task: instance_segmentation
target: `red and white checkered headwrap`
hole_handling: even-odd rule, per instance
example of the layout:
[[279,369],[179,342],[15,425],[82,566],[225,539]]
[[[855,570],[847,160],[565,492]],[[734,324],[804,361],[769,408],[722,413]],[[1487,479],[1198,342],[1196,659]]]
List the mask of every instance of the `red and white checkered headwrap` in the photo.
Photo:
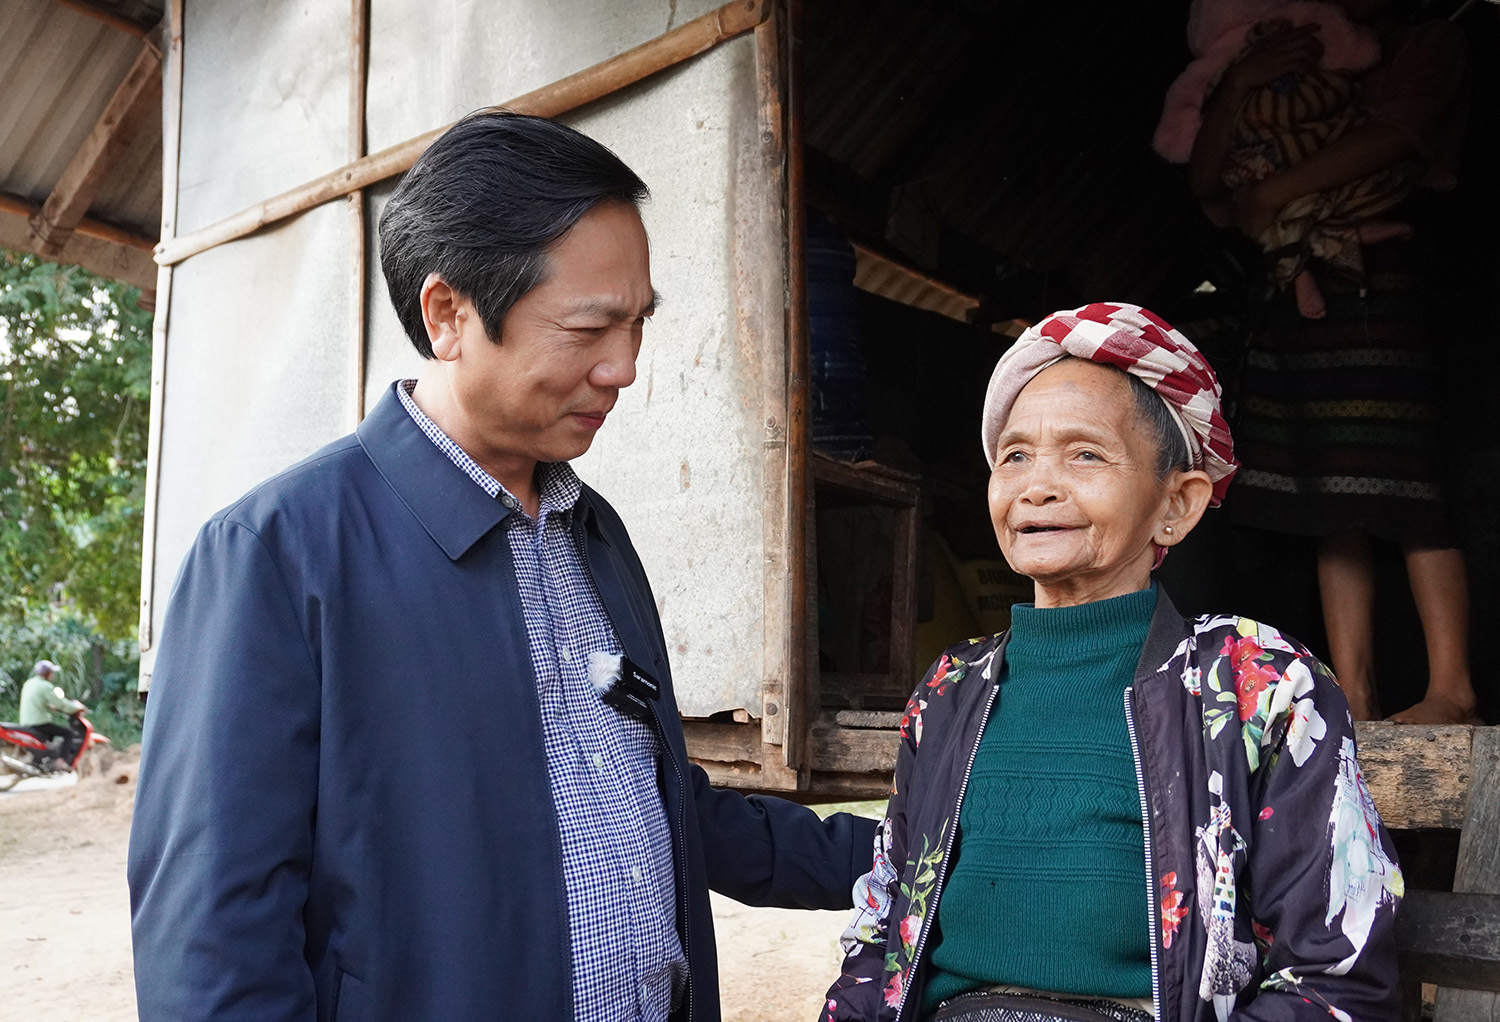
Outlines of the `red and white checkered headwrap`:
[[1043,369],[1068,355],[1115,366],[1140,379],[1160,395],[1178,422],[1192,457],[1192,467],[1206,471],[1213,482],[1212,506],[1219,505],[1238,466],[1221,404],[1222,389],[1212,368],[1190,340],[1152,312],[1128,303],[1094,303],[1077,309],[1054,313],[1024,332],[998,362],[987,389],[982,424],[982,439],[987,460],[993,469],[999,435],[1020,390]]

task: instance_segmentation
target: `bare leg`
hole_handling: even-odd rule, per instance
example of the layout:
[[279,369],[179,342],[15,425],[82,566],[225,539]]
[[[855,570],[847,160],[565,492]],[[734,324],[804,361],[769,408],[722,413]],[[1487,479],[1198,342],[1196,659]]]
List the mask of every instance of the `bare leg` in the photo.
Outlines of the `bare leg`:
[[1321,598],[1333,669],[1346,696],[1354,720],[1378,719],[1378,707],[1372,685],[1373,663],[1373,623],[1375,580],[1375,565],[1369,538],[1358,532],[1323,538],[1318,549],[1318,570]]
[[1390,718],[1403,723],[1440,724],[1479,724],[1484,722],[1476,715],[1477,697],[1471,683],[1467,647],[1469,610],[1464,558],[1460,549],[1407,547],[1404,553],[1412,590],[1425,636],[1429,665],[1429,683],[1424,700]]
[[1293,288],[1298,309],[1305,318],[1314,319],[1323,319],[1326,315],[1326,304],[1322,294],[1310,271],[1304,270],[1293,279]]
[[1361,244],[1370,245],[1389,240],[1411,238],[1415,231],[1411,224],[1399,221],[1371,220],[1359,225],[1356,230],[1357,236]]

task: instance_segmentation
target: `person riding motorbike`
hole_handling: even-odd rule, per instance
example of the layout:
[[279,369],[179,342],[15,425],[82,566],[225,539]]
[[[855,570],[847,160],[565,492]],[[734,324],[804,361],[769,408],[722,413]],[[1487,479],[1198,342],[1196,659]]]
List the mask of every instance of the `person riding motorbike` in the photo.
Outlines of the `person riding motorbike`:
[[71,727],[70,717],[88,709],[83,703],[68,697],[64,690],[52,681],[59,667],[49,660],[43,659],[34,664],[32,675],[23,686],[21,691],[18,723],[34,732],[47,741],[51,750],[39,758],[38,766],[45,769],[44,762],[55,759],[67,763],[72,761],[81,737],[76,727]]

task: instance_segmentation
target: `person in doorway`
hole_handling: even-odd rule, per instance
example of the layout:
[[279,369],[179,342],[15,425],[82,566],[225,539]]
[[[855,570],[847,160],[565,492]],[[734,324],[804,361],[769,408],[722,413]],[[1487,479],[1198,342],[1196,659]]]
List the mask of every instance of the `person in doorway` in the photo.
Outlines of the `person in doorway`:
[[1394,925],[1404,881],[1356,760],[1353,724],[1335,679],[1307,650],[1269,625],[1229,614],[1183,620],[1150,573],[1223,495],[1236,465],[1214,371],[1185,337],[1144,308],[1101,302],[1049,316],[1023,334],[994,369],[983,411],[982,440],[990,464],[989,507],[1000,550],[1013,568],[1035,580],[1036,603],[1015,606],[1008,632],[957,644],[941,655],[915,690],[902,721],[895,783],[871,873],[859,882],[842,973],[828,992],[823,1020],[979,1022],[1223,1022],[1227,1019],[1396,1019]]
[[[356,432],[263,484],[206,523],[182,567],[167,613],[148,706],[129,864],[138,1001],[143,1019],[283,1020],[585,1019],[714,1022],[720,1013],[709,887],[751,904],[825,908],[849,905],[852,883],[869,868],[874,822],[715,789],[687,757],[653,593],[621,519],[567,464],[587,450],[634,373],[643,333],[657,302],[639,207],[647,187],[615,154],[577,131],[546,119],[487,112],[465,118],[433,143],[395,190],[379,221],[382,269],[399,319],[425,363],[418,379],[396,382]],[[631,683],[656,689],[637,716],[615,709],[590,684],[593,654],[628,657]]]
[[[1234,214],[1229,198],[1241,189],[1288,168],[1334,142],[1370,118],[1354,91],[1355,72],[1369,69],[1380,57],[1374,32],[1353,23],[1336,4],[1302,0],[1248,5],[1241,0],[1195,0],[1189,19],[1189,42],[1207,49],[1171,87],[1155,141],[1156,149],[1173,162],[1191,163],[1190,183],[1217,226],[1228,226]],[[1420,171],[1416,161],[1402,161],[1320,193],[1298,197],[1279,210],[1257,239],[1269,259],[1271,281],[1284,290],[1291,287],[1300,313],[1311,319],[1326,315],[1326,304],[1308,263],[1320,259],[1325,272],[1340,274],[1355,286],[1365,285],[1361,246],[1409,232],[1409,225],[1375,218],[1398,204],[1417,186]],[[1263,38],[1288,32],[1316,63],[1254,88],[1243,83],[1241,75],[1254,67],[1236,59]],[[1218,102],[1202,136],[1198,136],[1201,103],[1210,83],[1238,102]]]
[[44,658],[34,665],[32,674],[22,687],[19,704],[18,723],[34,731],[51,745],[54,751],[45,754],[46,758],[70,763],[77,750],[78,739],[73,729],[67,726],[70,716],[86,711],[86,705],[67,696],[66,692],[54,681],[59,666]]
[[[1458,548],[1444,487],[1444,444],[1437,358],[1441,333],[1424,267],[1404,235],[1365,247],[1366,279],[1357,283],[1329,275],[1319,281],[1326,300],[1325,318],[1309,321],[1284,300],[1272,301],[1266,326],[1255,335],[1239,390],[1245,466],[1229,505],[1236,521],[1253,527],[1319,537],[1318,572],[1330,657],[1357,720],[1381,716],[1375,685],[1375,625],[1376,565],[1371,539],[1399,542],[1428,651],[1428,685],[1423,699],[1391,717],[1409,723],[1481,723],[1468,654],[1468,591],[1464,553]],[[1236,228],[1257,238],[1287,205],[1394,167],[1413,168],[1423,180],[1453,187],[1462,124],[1460,88],[1466,56],[1463,34],[1446,20],[1409,26],[1395,22],[1384,0],[1340,0],[1350,19],[1376,31],[1381,60],[1355,81],[1370,118],[1301,161],[1233,193],[1204,200],[1232,206]],[[1287,31],[1254,42],[1205,104],[1203,138],[1233,118],[1244,91],[1311,67],[1318,54],[1312,38]],[[1228,157],[1223,145],[1201,145],[1194,150],[1195,173],[1214,178]],[[1396,209],[1393,218],[1421,221],[1406,209]]]

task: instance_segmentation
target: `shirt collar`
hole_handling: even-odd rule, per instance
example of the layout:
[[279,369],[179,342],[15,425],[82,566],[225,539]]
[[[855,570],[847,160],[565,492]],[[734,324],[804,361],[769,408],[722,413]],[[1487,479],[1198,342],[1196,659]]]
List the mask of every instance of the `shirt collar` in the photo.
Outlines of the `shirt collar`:
[[[411,396],[416,384],[416,379],[400,380],[395,389],[401,404],[425,436],[455,465],[489,496],[497,500],[510,511],[520,511],[520,501],[486,471],[424,413]],[[540,511],[550,513],[568,513],[573,509],[582,491],[581,481],[568,462],[539,463],[536,476],[540,498]]]

